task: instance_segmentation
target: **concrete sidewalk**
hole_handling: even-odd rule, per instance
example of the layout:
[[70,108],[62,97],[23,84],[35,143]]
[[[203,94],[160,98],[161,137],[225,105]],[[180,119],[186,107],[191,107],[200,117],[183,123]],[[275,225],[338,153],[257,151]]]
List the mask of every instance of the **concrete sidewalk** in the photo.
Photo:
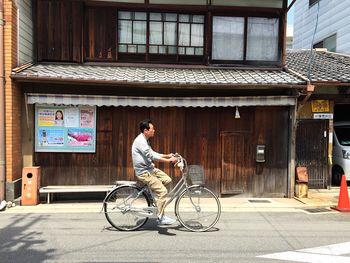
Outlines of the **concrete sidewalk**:
[[[313,208],[329,208],[338,204],[339,188],[334,188],[330,190],[324,189],[310,189],[308,193],[308,198],[244,198],[230,197],[220,198],[223,213],[224,212],[293,212]],[[41,203],[35,206],[17,206],[9,208],[0,213],[99,213],[102,208],[102,202],[78,202],[56,202],[49,204],[45,203]],[[174,212],[174,200],[166,209],[167,212]]]

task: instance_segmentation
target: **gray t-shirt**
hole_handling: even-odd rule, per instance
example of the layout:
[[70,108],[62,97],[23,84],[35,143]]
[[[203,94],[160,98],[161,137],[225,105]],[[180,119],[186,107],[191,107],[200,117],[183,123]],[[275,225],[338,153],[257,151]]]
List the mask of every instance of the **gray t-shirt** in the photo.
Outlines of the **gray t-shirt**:
[[136,175],[138,176],[146,172],[148,172],[153,173],[155,168],[154,167],[153,162],[154,160],[158,160],[162,157],[161,156],[160,154],[152,150],[152,149],[143,133],[140,133],[135,139],[132,145],[132,157],[133,165]]

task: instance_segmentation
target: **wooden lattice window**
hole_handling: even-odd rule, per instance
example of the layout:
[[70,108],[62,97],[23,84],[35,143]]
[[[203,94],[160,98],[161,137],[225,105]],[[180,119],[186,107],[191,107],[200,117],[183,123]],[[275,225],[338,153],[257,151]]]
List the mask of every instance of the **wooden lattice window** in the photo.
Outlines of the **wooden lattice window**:
[[204,56],[204,34],[205,22],[204,15],[196,15],[188,14],[143,12],[118,11],[118,53],[130,53],[145,54],[143,53],[162,55],[181,55]]

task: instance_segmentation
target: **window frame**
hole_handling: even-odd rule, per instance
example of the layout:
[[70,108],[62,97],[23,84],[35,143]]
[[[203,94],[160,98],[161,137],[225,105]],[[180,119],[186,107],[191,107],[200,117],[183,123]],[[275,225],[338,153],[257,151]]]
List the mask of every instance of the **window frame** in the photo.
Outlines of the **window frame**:
[[[281,19],[277,16],[271,16],[267,17],[250,15],[235,16],[223,14],[213,14],[212,18],[211,33],[211,44],[210,42],[211,50],[209,51],[210,61],[213,64],[234,64],[232,65],[241,64],[248,64],[256,65],[254,64],[274,65],[280,61],[281,55],[281,45],[280,41],[281,23]],[[215,16],[222,17],[240,17],[244,18],[243,51],[243,60],[225,60],[213,59],[213,51],[214,33],[214,29],[213,22]],[[249,18],[260,18],[277,19],[278,28],[277,29],[277,53],[276,60],[247,60],[248,46],[248,22]]]
[[309,8],[310,8],[318,3],[320,0],[309,0]]
[[[117,61],[130,61],[153,62],[155,61],[160,62],[198,62],[203,63],[205,58],[206,44],[206,40],[207,14],[203,13],[189,13],[158,11],[142,11],[121,9],[117,9],[116,28],[117,28],[116,39]],[[132,26],[134,23],[134,14],[137,12],[145,13],[146,17],[146,28],[146,49],[144,53],[130,52],[120,52],[120,45],[129,45],[124,43],[119,43],[119,22],[125,20],[119,18],[120,12],[128,12],[132,13],[131,19],[128,21],[132,21]],[[166,33],[165,29],[166,27],[166,23],[176,23],[176,41],[175,45],[167,45],[165,39]],[[151,23],[157,23],[161,23],[162,32],[160,37],[162,44],[151,44]],[[189,24],[189,46],[180,45],[179,40],[180,42],[179,32],[180,24]],[[191,41],[193,37],[192,30],[193,25],[202,25],[202,46],[192,45]],[[194,48],[194,54],[182,54],[179,52],[180,48]],[[165,19],[167,14],[176,15],[176,20],[168,21]],[[187,22],[180,21],[180,15],[185,15],[189,16],[189,21]],[[156,20],[151,18],[151,14],[160,14],[161,20]],[[153,46],[157,47],[157,53],[152,53],[149,49]],[[202,20],[201,22],[197,22],[192,19],[196,16],[200,16]],[[198,55],[198,52],[196,55],[196,49],[202,49],[202,53]],[[165,52],[159,52],[161,46],[164,48]],[[170,48],[176,49],[174,53],[170,52]]]
[[[233,12],[226,10],[215,10],[211,11],[205,10],[179,10],[179,8],[170,9],[160,8],[132,8],[128,6],[109,8],[106,12],[110,13],[106,19],[101,14],[102,7],[88,6],[87,9],[88,13],[84,18],[84,31],[83,56],[82,61],[91,62],[99,62],[103,61],[110,62],[133,63],[149,63],[178,64],[189,65],[193,64],[198,65],[220,65],[224,66],[229,65],[235,66],[252,65],[280,67],[282,65],[283,45],[283,16],[279,14],[270,12],[264,14],[260,13],[258,14],[247,10],[240,12]],[[204,51],[200,50],[200,55],[179,55],[149,54],[148,49],[146,53],[120,53],[118,50],[118,11],[153,13],[167,13],[184,14],[193,16],[200,15],[203,21],[200,21],[202,25],[200,31],[203,27],[204,32],[200,40],[195,41],[201,45]],[[248,17],[272,18],[276,19],[280,22],[274,27],[278,28],[278,35],[277,54],[276,61],[253,60],[249,61],[245,59],[241,60],[212,60],[213,24],[213,16],[236,17],[245,17],[247,21]],[[147,22],[147,38],[149,38],[149,22]],[[244,52],[247,53],[247,46],[245,43]],[[140,29],[139,33],[144,31],[144,26]],[[181,21],[177,19],[177,25]],[[247,33],[245,33],[245,40],[247,37]],[[149,39],[147,39],[147,44],[149,43]],[[102,33],[98,33],[102,30]]]
[[[316,42],[317,43],[313,44],[313,49],[318,48],[326,48],[328,52],[329,51],[332,52],[336,52],[337,42],[337,33],[333,33],[335,34],[329,35],[329,36],[324,38],[320,41]],[[335,37],[333,38],[335,38],[335,50],[330,50],[326,47],[325,46],[325,41],[331,38]]]
[[[125,53],[132,54],[145,54],[142,52],[137,52],[138,50],[138,46],[145,46],[147,52],[147,14],[146,16],[146,20],[139,19],[135,18],[136,13],[143,13],[145,12],[129,11],[124,11],[126,12],[130,12],[131,16],[131,18],[130,19],[122,18],[120,20],[119,16],[119,12],[121,12],[122,11],[117,11],[117,21],[118,21],[116,26],[117,30],[117,38],[119,43],[119,20],[120,21],[130,21],[131,23],[131,43],[123,43],[120,45],[125,45],[127,50],[129,49],[129,46],[136,46],[136,52],[127,52]],[[146,21],[146,33],[145,37],[146,37],[144,45],[143,43],[138,43],[134,42],[134,24],[138,22],[144,22],[142,21]],[[117,52],[120,53],[119,48],[119,44],[118,42],[116,48],[117,48]]]

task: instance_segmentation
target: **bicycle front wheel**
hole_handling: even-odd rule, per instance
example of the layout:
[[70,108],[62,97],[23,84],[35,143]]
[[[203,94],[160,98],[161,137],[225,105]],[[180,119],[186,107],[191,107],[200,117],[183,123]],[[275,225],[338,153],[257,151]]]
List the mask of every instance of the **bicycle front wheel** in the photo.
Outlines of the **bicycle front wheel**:
[[104,202],[104,210],[106,218],[110,224],[118,230],[127,231],[135,230],[143,226],[147,222],[148,218],[147,216],[140,213],[134,211],[141,211],[149,206],[150,202],[145,193],[141,193],[139,188],[135,186],[129,185],[123,185],[113,190],[106,198]]
[[191,231],[200,232],[206,231],[213,227],[218,221],[220,217],[221,213],[221,206],[220,202],[218,198],[213,192],[206,188],[201,186],[192,186],[183,191],[180,195],[176,201],[175,206],[175,212],[178,219],[182,226]]

